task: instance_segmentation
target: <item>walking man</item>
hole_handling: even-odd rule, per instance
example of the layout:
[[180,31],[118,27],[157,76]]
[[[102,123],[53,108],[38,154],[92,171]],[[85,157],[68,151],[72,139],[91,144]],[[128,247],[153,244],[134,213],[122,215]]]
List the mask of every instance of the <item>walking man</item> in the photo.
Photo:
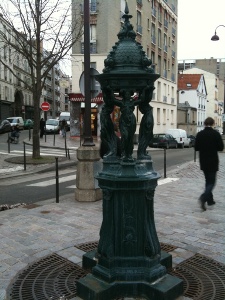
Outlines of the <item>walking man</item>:
[[199,151],[200,167],[204,174],[205,178],[205,188],[204,192],[199,199],[201,208],[205,211],[206,209],[206,201],[208,205],[214,205],[215,203],[213,196],[212,191],[216,183],[216,174],[219,169],[219,162],[218,151],[223,151],[224,147],[223,141],[219,132],[213,129],[214,123],[214,118],[208,117],[204,122],[205,129],[197,133],[195,144],[195,151]]

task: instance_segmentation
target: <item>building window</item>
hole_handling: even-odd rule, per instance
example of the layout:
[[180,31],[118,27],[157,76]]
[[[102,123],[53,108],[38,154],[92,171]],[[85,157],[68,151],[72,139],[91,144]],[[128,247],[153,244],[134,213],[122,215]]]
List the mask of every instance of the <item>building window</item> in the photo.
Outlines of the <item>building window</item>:
[[163,109],[163,123],[166,124],[166,109]]
[[160,108],[157,108],[157,123],[160,124]]
[[94,24],[95,25],[91,24],[90,27],[90,41],[92,42],[96,42],[96,25]]
[[137,11],[137,32],[141,34],[142,34],[141,18],[141,12],[139,11]]
[[161,50],[162,46],[161,35],[161,31],[162,30],[158,29],[158,46]]
[[159,3],[158,8],[158,20],[162,25],[162,7]]
[[168,28],[168,15],[166,9],[164,12],[164,27]]
[[153,66],[155,63],[155,52],[152,51],[151,54],[151,59]]
[[96,12],[97,10],[97,1],[95,0],[89,0],[89,4],[90,2],[89,6],[90,8],[90,12]]
[[167,36],[168,35],[164,34],[164,51],[167,52],[168,51],[167,46]]
[[151,34],[151,42],[154,44],[156,44],[156,40],[155,29],[155,25],[156,24],[152,23]]

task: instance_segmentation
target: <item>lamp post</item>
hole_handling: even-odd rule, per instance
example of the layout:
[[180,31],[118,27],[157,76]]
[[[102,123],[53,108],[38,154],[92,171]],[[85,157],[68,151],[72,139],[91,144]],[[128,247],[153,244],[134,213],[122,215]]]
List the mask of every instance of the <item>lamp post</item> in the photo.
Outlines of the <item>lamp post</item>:
[[[218,27],[225,27],[225,25],[218,25],[215,30],[215,33],[211,38],[212,41],[217,41],[219,40],[219,36],[217,35],[216,31]],[[225,73],[224,76],[224,82],[223,80],[224,86],[224,100],[223,109],[223,113],[225,116]],[[223,135],[225,135],[225,121],[223,121]]]
[[90,80],[90,15],[89,0],[84,0],[84,67],[85,77],[84,81],[85,91],[85,107],[84,128],[84,139],[83,146],[95,146],[92,135],[91,128],[91,101]]

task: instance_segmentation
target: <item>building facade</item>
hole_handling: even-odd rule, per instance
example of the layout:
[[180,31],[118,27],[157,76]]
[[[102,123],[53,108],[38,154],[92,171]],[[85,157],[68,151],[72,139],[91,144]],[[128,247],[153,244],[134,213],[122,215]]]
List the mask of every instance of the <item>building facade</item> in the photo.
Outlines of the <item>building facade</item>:
[[195,67],[214,74],[218,77],[217,87],[218,89],[218,101],[219,103],[223,103],[223,108],[225,105],[225,58],[210,58],[208,59],[200,59],[184,60],[178,61],[178,68],[179,72]]
[[[159,79],[155,82],[155,89],[151,103],[155,122],[154,132],[165,132],[166,128],[176,128],[177,124],[177,4],[177,0],[133,0],[128,2],[129,12],[133,16],[131,22],[137,35],[136,39],[142,46],[148,57],[152,59],[152,65],[157,73],[161,75]],[[96,69],[101,74],[104,67],[104,61],[112,47],[118,40],[117,35],[120,29],[122,23],[125,6],[125,0],[103,1],[90,0],[90,52],[91,67]],[[79,81],[84,68],[84,40],[82,38],[79,43],[75,44],[72,49],[72,86],[73,96],[72,105],[81,106],[78,100],[80,93]],[[139,130],[139,126],[142,116],[136,107],[135,113],[137,121],[137,134]],[[73,0],[73,6],[80,6],[80,13],[83,13],[83,0]],[[98,105],[98,111],[99,113],[103,99]],[[118,108],[115,112],[112,117],[118,116]],[[95,124],[100,124],[98,119]]]
[[[196,124],[196,133],[204,129],[204,121],[206,117],[207,95],[207,91],[205,82],[204,75],[200,74],[178,74],[178,86],[179,104],[186,104],[186,108],[189,106],[196,109],[196,120],[194,117],[194,110],[192,110],[193,117],[187,115],[187,121],[190,126],[190,120]],[[188,133],[195,135],[195,133],[188,130]],[[187,113],[191,113],[191,110],[187,109]]]
[[223,101],[219,101],[219,79],[214,73],[208,72],[204,70],[199,68],[193,67],[194,68],[187,69],[182,72],[185,74],[203,74],[204,76],[207,92],[206,113],[206,117],[212,117],[215,121],[215,127],[221,134],[222,132],[222,119],[223,105]]
[[[0,39],[0,55],[1,59],[0,64],[0,120],[2,120],[14,116],[19,116],[24,118],[22,119],[33,119],[34,115],[34,102],[33,95],[28,86],[31,86],[31,71],[27,59],[22,54],[17,52],[9,43],[16,43],[16,40],[13,36],[10,26],[0,14],[0,31],[5,35],[5,39]],[[50,104],[50,110],[46,113],[47,118],[54,118],[58,116],[62,110],[66,107],[65,100],[61,101],[60,81],[60,77],[62,73],[59,67],[59,63],[52,68],[45,81],[45,84],[40,101],[40,104],[45,101]],[[44,112],[40,109],[40,117],[44,117]],[[28,44],[25,35],[23,40]],[[43,56],[47,51],[43,50]],[[6,41],[10,41],[7,45]],[[35,54],[35,47],[34,52]],[[68,96],[67,101],[68,103]]]
[[[0,65],[0,119],[2,120],[8,117],[13,116],[19,116],[24,118],[32,118],[33,114],[33,99],[32,94],[27,87],[31,80],[30,75],[30,69],[27,60],[20,54],[14,51],[13,48],[6,44],[0,36],[0,54],[1,58]],[[1,14],[0,16],[0,31],[5,35],[6,39],[12,42],[16,42],[11,32],[9,24],[5,21]],[[17,76],[13,75],[14,72]],[[10,69],[13,71],[12,73]]]

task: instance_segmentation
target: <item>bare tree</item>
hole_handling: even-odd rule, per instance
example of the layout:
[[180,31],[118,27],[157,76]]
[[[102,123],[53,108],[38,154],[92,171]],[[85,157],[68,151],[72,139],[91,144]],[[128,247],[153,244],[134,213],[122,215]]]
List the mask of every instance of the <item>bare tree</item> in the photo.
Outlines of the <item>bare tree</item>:
[[[33,150],[33,158],[40,158],[40,141],[39,137],[40,115],[40,101],[47,76],[54,66],[64,59],[68,58],[71,47],[80,39],[83,33],[83,21],[77,6],[72,11],[71,1],[65,0],[7,0],[5,4],[0,4],[0,11],[4,19],[7,23],[6,32],[0,30],[0,36],[1,44],[10,49],[10,55],[16,60],[19,56],[24,58],[28,64],[29,68],[30,80],[20,76],[15,70],[12,64],[6,63],[3,56],[0,56],[0,62],[6,68],[8,68],[15,78],[30,90],[33,96],[34,106]],[[71,13],[75,16],[72,23]]]

